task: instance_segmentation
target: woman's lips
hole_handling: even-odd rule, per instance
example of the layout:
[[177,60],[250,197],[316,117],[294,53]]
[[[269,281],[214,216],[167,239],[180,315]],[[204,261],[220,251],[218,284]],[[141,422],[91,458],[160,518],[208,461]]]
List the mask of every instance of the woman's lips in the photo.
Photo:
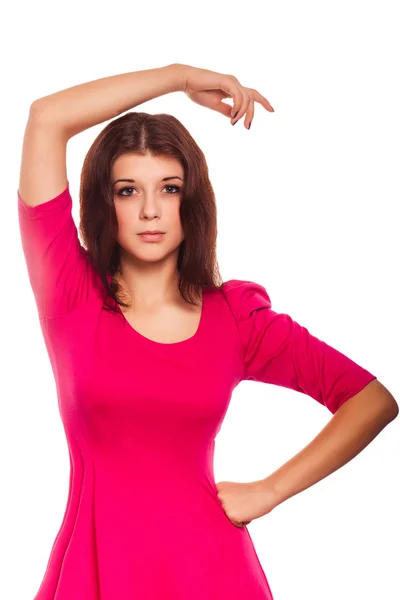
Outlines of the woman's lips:
[[144,241],[149,242],[154,242],[162,240],[165,233],[152,233],[148,234],[138,234],[140,238]]

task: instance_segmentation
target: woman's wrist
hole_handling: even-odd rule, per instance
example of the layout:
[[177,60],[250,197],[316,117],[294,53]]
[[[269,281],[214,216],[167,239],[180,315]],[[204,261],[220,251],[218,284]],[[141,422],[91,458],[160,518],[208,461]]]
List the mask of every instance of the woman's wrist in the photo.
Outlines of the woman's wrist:
[[187,73],[188,65],[181,63],[174,63],[166,67],[171,70],[172,76],[176,82],[177,87],[176,91],[180,91],[185,92],[186,88],[187,77]]

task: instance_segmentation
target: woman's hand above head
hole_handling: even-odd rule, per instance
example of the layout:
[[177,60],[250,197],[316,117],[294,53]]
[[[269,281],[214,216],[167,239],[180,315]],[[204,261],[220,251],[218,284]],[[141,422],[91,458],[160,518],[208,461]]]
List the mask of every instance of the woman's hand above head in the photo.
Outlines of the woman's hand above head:
[[[248,130],[253,119],[254,113],[254,102],[260,103],[264,108],[270,112],[275,112],[268,100],[255,89],[244,87],[235,76],[228,74],[223,74],[205,69],[193,67],[189,65],[184,65],[184,76],[183,91],[193,102],[219,112],[231,119],[232,126],[245,115],[244,125]],[[233,98],[233,106],[222,101],[227,98]]]

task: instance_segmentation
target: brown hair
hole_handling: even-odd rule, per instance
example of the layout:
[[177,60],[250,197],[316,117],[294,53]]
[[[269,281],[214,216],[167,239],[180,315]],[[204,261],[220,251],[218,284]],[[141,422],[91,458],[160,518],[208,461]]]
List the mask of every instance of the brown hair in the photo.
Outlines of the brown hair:
[[129,112],[108,124],[95,139],[84,160],[80,182],[80,222],[79,231],[87,251],[87,258],[98,273],[108,295],[122,306],[128,307],[118,296],[122,288],[113,277],[119,267],[120,246],[116,241],[118,226],[111,183],[111,168],[116,158],[125,153],[150,154],[157,156],[165,155],[179,159],[185,174],[185,182],[180,210],[180,216],[185,238],[180,246],[177,266],[180,274],[179,289],[183,298],[194,305],[200,297],[200,289],[219,287],[222,283],[216,255],[217,219],[215,196],[208,174],[208,167],[203,153],[185,127],[174,116],[167,114],[150,114],[142,112]]

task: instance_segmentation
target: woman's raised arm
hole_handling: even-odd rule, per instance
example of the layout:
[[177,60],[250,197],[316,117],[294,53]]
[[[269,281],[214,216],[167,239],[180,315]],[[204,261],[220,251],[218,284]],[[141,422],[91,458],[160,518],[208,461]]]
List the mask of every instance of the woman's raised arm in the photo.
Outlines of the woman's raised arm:
[[35,296],[40,319],[51,319],[66,314],[88,302],[90,298],[98,297],[102,290],[99,279],[86,258],[86,250],[81,246],[72,214],[72,202],[66,168],[66,151],[68,140],[78,133],[94,125],[115,117],[120,113],[155,97],[184,88],[184,65],[172,65],[165,67],[113,76],[75,86],[36,100],[31,105],[23,141],[18,198],[18,208],[21,239],[31,284]]
[[121,113],[147,101],[170,92],[184,90],[185,65],[172,64],[164,67],[116,75],[84,83],[35,100],[31,106],[23,143],[19,188],[20,195],[27,205],[34,206],[53,198],[67,187],[66,158],[66,149],[68,140],[75,135],[95,125],[116,117]]
[[60,127],[71,137],[91,127],[116,117],[122,113],[145,102],[168,93],[184,90],[185,85],[186,65],[175,63],[162,67],[115,75],[74,86],[36,100],[34,104],[43,120],[50,123],[55,123]]
[[54,197],[67,187],[66,151],[68,138],[64,130],[55,123],[51,124],[44,122],[33,104],[30,111],[24,134],[20,169],[19,194],[27,206],[34,207]]

